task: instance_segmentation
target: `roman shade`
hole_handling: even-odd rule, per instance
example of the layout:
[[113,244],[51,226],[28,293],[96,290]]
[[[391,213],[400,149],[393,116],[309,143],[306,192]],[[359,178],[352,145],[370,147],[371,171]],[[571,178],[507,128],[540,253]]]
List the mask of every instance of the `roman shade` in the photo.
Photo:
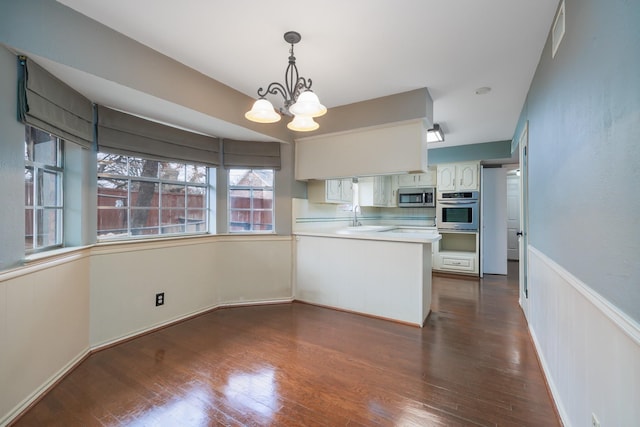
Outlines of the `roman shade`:
[[220,140],[217,138],[187,131],[135,116],[100,105],[98,105],[97,110],[98,119],[97,124],[97,135],[98,151],[143,157],[163,161],[181,161],[215,167],[220,165]]
[[225,169],[234,168],[265,168],[281,170],[280,142],[243,141],[239,140],[223,139],[223,165]]
[[75,142],[85,148],[91,148],[93,144],[93,106],[91,101],[55,77],[43,68],[28,58],[19,57],[18,104],[18,119],[25,124],[30,125],[57,136],[63,139]]

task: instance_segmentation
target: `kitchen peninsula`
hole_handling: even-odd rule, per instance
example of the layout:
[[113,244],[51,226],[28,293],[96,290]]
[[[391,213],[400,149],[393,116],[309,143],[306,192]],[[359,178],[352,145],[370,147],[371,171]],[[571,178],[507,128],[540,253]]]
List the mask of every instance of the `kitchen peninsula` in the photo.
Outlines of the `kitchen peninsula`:
[[301,301],[397,321],[421,327],[430,311],[431,295],[432,244],[442,238],[434,228],[417,228],[382,226],[359,226],[332,230],[295,232],[295,299]]

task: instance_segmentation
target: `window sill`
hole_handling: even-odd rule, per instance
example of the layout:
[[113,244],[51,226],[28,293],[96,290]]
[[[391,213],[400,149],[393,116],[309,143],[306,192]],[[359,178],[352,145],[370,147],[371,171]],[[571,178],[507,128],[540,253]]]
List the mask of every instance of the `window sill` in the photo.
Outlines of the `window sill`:
[[85,245],[87,246],[82,246],[66,247],[34,253],[29,255],[25,256],[24,261],[25,265],[29,265],[35,263],[40,262],[54,258],[65,256],[71,253],[83,251],[84,250],[92,247],[95,245]]

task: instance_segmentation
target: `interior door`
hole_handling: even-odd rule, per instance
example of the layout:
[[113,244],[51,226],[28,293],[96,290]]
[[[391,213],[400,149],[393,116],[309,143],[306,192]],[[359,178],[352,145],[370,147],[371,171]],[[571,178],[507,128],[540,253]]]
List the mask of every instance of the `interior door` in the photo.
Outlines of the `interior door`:
[[518,234],[520,230],[520,170],[518,165],[517,170],[510,170],[507,175],[507,258],[510,260],[519,260],[520,243]]
[[484,274],[507,274],[507,225],[506,168],[491,168],[483,167],[482,172],[482,209],[481,216],[482,220],[481,235],[482,248],[481,253],[482,270]]
[[520,305],[522,306],[525,316],[528,317],[528,299],[529,295],[528,280],[528,207],[528,122],[526,122],[523,130],[519,139],[520,171],[520,224],[521,228],[519,234],[520,245],[519,262]]

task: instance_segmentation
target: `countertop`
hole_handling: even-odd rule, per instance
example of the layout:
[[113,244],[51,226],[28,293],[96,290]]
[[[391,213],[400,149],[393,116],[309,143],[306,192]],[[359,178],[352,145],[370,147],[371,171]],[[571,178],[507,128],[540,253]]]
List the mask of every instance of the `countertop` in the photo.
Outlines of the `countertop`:
[[402,242],[413,243],[434,243],[442,238],[436,227],[387,226],[371,225],[362,225],[364,226],[346,227],[331,229],[316,229],[298,230],[293,232],[294,235],[324,237],[368,240]]

